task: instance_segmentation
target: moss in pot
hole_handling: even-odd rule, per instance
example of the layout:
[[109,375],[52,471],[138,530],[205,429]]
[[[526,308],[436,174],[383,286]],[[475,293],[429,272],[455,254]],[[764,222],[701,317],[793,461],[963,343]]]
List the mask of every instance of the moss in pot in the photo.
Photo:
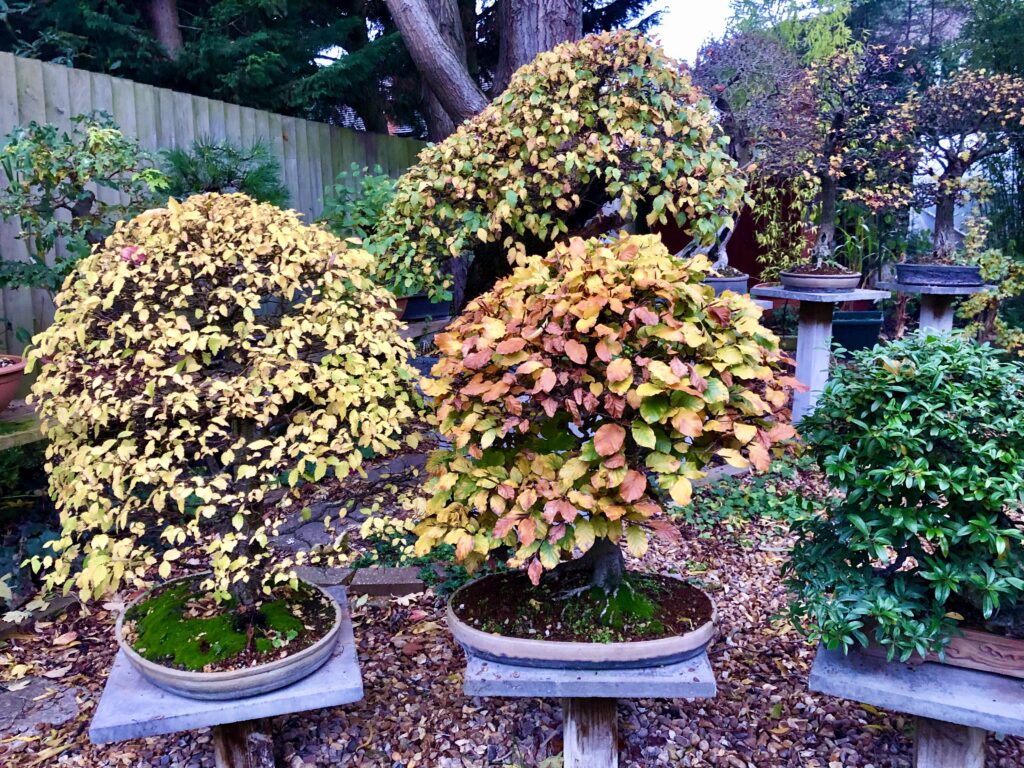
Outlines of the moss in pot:
[[[61,536],[31,565],[46,572],[45,588],[77,592],[86,601],[126,588],[143,589],[171,576],[180,561],[206,561],[209,572],[189,582],[179,610],[162,610],[161,632],[197,630],[196,621],[210,619],[209,657],[199,672],[157,650],[152,633],[130,654],[147,614],[183,587],[178,583],[135,598],[119,639],[132,663],[151,681],[180,694],[206,698],[237,698],[287,684],[329,658],[341,613],[326,594],[300,584],[294,573],[297,565],[332,562],[332,548],[281,556],[267,546],[284,519],[290,489],[332,473],[342,478],[360,465],[365,450],[380,454],[397,448],[414,409],[409,345],[398,337],[390,294],[370,281],[371,255],[318,228],[303,225],[296,214],[237,195],[209,194],[147,212],[123,224],[82,262],[58,298],[54,325],[38,337],[30,359],[42,367],[32,395],[49,441],[47,452],[50,491],[61,517]],[[270,493],[283,494],[284,503],[270,503]],[[319,604],[328,621],[314,620]]]
[[[703,282],[710,266],[704,256],[685,261],[669,254],[656,236],[624,236],[608,244],[574,238],[543,258],[537,257],[469,304],[465,312],[436,340],[442,355],[424,389],[435,400],[439,429],[453,447],[434,454],[428,464],[431,473],[416,530],[420,554],[444,542],[454,546],[457,558],[471,570],[495,555],[526,573],[485,577],[509,585],[473,583],[451,597],[448,618],[456,638],[475,653],[518,663],[574,667],[655,664],[701,652],[714,634],[714,608],[708,598],[681,581],[627,571],[623,548],[639,560],[646,553],[650,534],[676,530],[662,518],[667,505],[689,505],[693,480],[715,461],[764,469],[794,431],[788,422],[789,360],[778,352],[776,337],[758,323],[762,311],[745,296],[731,293],[718,297]],[[473,595],[502,594],[512,613],[496,614],[507,606],[486,606]]]
[[[1003,352],[956,334],[920,334],[854,354],[847,364],[837,368],[814,413],[803,420],[801,430],[831,485],[840,493],[822,501],[802,497],[803,516],[795,523],[796,544],[786,570],[793,595],[790,612],[795,625],[830,648],[880,647],[888,657],[904,660],[945,653],[950,664],[958,661],[961,630],[991,633],[969,655],[1010,647],[1003,640],[1024,635],[1024,460],[1020,442],[1024,421],[1019,405],[1024,394],[1024,365],[1006,360]],[[1002,661],[1015,664],[1017,676],[1024,674],[1024,642],[1014,651],[1005,651]],[[997,654],[990,671],[1004,672]]]

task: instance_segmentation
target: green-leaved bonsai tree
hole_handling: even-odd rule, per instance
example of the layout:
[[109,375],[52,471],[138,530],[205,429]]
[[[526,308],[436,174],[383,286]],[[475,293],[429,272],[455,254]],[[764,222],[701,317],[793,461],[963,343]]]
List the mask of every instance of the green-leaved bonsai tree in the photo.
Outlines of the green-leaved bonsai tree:
[[831,485],[843,494],[822,502],[804,499],[805,514],[795,527],[797,542],[786,570],[794,598],[790,615],[811,637],[837,649],[877,641],[902,659],[942,649],[958,625],[966,623],[1024,636],[1024,518],[1020,515],[1024,496],[1024,414],[1019,406],[1024,395],[1024,365],[1006,361],[1004,353],[958,335],[920,334],[855,354],[847,365],[837,368],[814,413],[801,421],[801,430]]

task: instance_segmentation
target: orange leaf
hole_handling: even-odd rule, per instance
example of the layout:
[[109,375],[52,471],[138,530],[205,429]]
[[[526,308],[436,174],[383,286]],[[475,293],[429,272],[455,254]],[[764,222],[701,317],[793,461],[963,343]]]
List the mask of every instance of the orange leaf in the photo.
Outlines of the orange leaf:
[[629,502],[633,502],[638,500],[644,495],[647,485],[647,478],[643,473],[633,470],[629,470],[619,487],[619,494],[624,501]]
[[607,365],[606,374],[608,381],[614,383],[624,381],[632,375],[632,363],[626,358],[617,358]]
[[527,343],[525,339],[521,338],[512,338],[502,341],[496,348],[496,353],[502,355],[512,355],[522,350]]
[[534,586],[538,586],[540,582],[540,578],[543,571],[543,566],[538,558],[534,558],[531,562],[527,570],[528,575],[531,582]]
[[616,424],[605,424],[596,431],[594,438],[595,449],[600,456],[610,456],[618,452],[622,448],[626,433],[624,428]]
[[565,342],[565,351],[568,357],[575,363],[581,365],[586,363],[588,356],[586,346],[577,341],[571,339]]

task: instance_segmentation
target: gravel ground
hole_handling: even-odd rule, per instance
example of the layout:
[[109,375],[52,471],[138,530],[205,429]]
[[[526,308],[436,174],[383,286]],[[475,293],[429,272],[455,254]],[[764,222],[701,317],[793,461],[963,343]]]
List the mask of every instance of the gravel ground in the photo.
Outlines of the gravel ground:
[[[683,536],[677,541],[658,540],[639,568],[660,566],[697,578],[717,600],[722,631],[710,654],[720,689],[715,701],[638,700],[619,703],[621,760],[622,767],[681,766],[848,768],[907,768],[911,765],[910,718],[807,692],[806,680],[813,651],[792,627],[772,618],[782,611],[786,595],[777,575],[788,543],[772,522],[762,521],[716,528],[703,538],[680,524]],[[469,699],[461,694],[463,655],[445,630],[440,601],[428,592],[404,598],[370,600],[354,607],[353,614],[366,695],[358,704],[275,719],[273,724],[280,767],[297,768],[324,766],[399,768],[418,766],[441,768],[496,766],[558,768],[561,749],[561,717],[557,701],[525,699]],[[40,686],[44,693],[12,724],[0,726],[0,766],[174,767],[209,768],[213,765],[209,733],[201,731],[98,748],[87,743],[87,726],[113,655],[112,618],[119,605],[111,603],[85,613],[74,607],[54,622],[41,622],[0,644],[0,676],[8,687]],[[1024,767],[1024,739],[992,737],[988,740],[988,768]],[[51,706],[65,722],[20,734],[20,725]],[[77,714],[67,712],[69,699],[77,701]]]

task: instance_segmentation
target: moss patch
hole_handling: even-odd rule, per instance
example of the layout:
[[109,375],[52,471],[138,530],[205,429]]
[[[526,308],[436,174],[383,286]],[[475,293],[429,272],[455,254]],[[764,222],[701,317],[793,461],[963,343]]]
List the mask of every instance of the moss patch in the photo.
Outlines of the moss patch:
[[330,630],[334,619],[333,607],[319,591],[303,586],[299,591],[276,595],[258,605],[250,645],[248,624],[240,619],[233,601],[217,606],[196,592],[194,582],[183,581],[158,591],[150,598],[131,608],[126,615],[125,635],[132,648],[148,661],[188,671],[220,671],[289,655],[316,642]]

